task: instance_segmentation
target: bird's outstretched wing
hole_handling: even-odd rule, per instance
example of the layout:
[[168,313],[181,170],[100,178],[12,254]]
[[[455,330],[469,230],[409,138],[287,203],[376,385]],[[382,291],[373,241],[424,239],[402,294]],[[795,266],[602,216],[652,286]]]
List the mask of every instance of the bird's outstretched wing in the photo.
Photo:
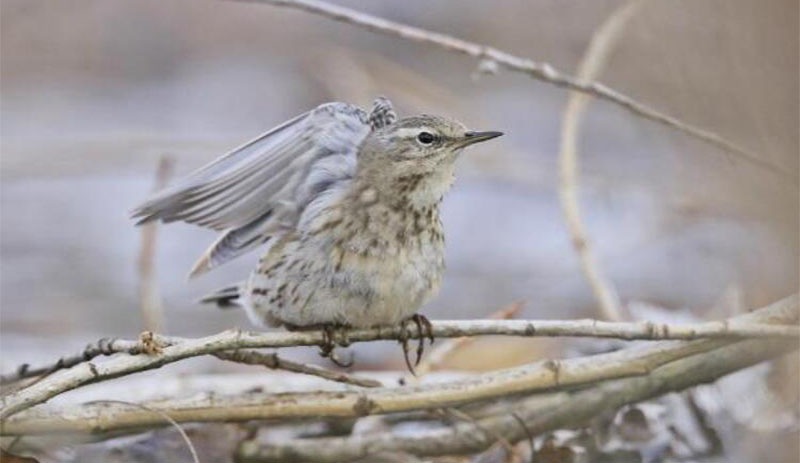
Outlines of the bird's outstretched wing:
[[[144,203],[132,212],[133,218],[139,218],[139,224],[155,220],[166,222],[182,221],[222,231],[222,235],[202,256],[191,271],[192,277],[223,263],[263,243],[276,233],[294,227],[305,206],[320,194],[342,181],[350,181],[355,173],[357,148],[370,131],[370,115],[358,107],[343,103],[329,103],[320,106],[277,127],[199,169]],[[388,101],[381,101],[382,112]]]

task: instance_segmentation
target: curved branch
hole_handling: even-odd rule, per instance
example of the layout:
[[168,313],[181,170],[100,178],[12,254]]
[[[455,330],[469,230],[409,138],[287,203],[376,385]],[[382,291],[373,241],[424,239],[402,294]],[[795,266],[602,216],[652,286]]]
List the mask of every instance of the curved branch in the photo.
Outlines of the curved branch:
[[[591,100],[588,95],[571,91],[564,112],[561,127],[559,161],[560,174],[559,193],[566,226],[574,248],[578,255],[582,270],[594,294],[604,318],[611,320],[623,320],[622,305],[615,287],[600,268],[580,212],[579,197],[579,168],[578,141],[581,123],[587,107]],[[642,0],[631,0],[617,8],[595,32],[579,65],[577,75],[579,79],[589,81],[598,77],[603,66],[626,24],[634,15],[642,4]]]
[[689,125],[674,117],[667,115],[597,82],[586,81],[561,73],[548,64],[513,55],[495,48],[460,39],[444,34],[410,26],[348,8],[316,0],[235,0],[249,3],[266,4],[297,9],[338,21],[364,28],[370,31],[401,38],[420,43],[434,45],[449,51],[464,54],[483,61],[497,64],[509,70],[526,74],[538,80],[553,84],[557,86],[581,92],[615,104],[637,115],[675,129],[697,139],[727,151],[746,161],[776,174],[797,185],[798,179],[795,174],[760,158],[756,155],[712,132]]

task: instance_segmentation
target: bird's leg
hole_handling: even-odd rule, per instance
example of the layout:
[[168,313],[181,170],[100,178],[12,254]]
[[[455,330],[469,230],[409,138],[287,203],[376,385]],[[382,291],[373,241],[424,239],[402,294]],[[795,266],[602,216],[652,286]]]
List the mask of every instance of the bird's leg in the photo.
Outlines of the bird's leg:
[[418,340],[416,352],[416,359],[413,366],[419,365],[424,349],[425,338],[427,337],[432,345],[434,341],[432,326],[428,318],[423,315],[415,314],[402,322],[400,336],[398,341],[403,347],[405,360],[410,372],[415,375],[415,372],[410,360],[408,343],[411,333],[408,325],[412,321],[416,328],[416,333]]
[[353,362],[353,358],[346,360],[339,359],[335,352],[335,347],[338,345],[346,348],[349,344],[347,336],[348,326],[331,323],[320,326],[323,336],[323,340],[320,346],[320,355],[329,359],[335,364],[340,367],[345,368],[352,366]]
[[335,326],[327,324],[321,326],[322,333],[323,339],[320,345],[320,356],[325,357],[329,357],[335,348],[334,335],[333,331]]
[[432,325],[428,318],[420,314],[414,314],[410,318],[416,325],[418,335],[417,356],[415,366],[416,366],[420,363],[422,355],[424,351],[424,341],[426,337],[429,339],[431,346],[434,341],[432,330]]
[[347,347],[351,344],[348,337],[348,326],[341,324],[331,323],[308,325],[301,326],[287,323],[282,324],[288,331],[300,331],[321,330],[323,338],[320,344],[320,356],[328,358],[336,365],[342,367],[348,367],[352,365],[353,360],[352,355],[349,360],[341,360],[335,354],[335,350],[336,346]]

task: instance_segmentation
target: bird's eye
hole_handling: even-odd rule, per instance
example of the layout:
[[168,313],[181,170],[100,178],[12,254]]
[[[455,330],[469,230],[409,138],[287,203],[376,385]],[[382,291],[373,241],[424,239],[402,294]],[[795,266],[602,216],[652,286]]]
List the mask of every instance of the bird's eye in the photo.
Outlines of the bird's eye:
[[435,136],[432,134],[428,132],[421,132],[417,137],[418,141],[423,144],[427,145],[433,143],[435,140]]

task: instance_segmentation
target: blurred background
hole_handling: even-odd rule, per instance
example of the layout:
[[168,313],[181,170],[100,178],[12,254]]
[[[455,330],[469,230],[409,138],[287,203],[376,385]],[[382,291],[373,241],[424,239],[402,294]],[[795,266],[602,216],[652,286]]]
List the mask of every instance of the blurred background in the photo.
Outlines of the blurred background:
[[[184,174],[253,136],[324,101],[339,100],[369,106],[374,95],[388,95],[403,113],[431,112],[450,115],[477,129],[506,131],[507,136],[462,158],[458,183],[444,204],[449,267],[442,293],[425,310],[434,317],[482,317],[514,301],[525,302],[525,317],[562,318],[597,315],[593,299],[570,247],[557,200],[557,159],[559,124],[567,92],[511,72],[478,77],[474,60],[372,33],[295,11],[233,2],[85,1],[2,1],[2,349],[8,354],[29,340],[63,343],[62,337],[90,340],[102,335],[131,336],[143,328],[137,288],[141,232],[128,218],[128,211],[151,192],[160,156],[173,158],[175,175]],[[785,179],[601,101],[591,105],[580,141],[582,207],[602,265],[625,302],[640,301],[674,309],[687,308],[702,316],[726,293],[737,292],[746,307],[759,306],[795,291],[798,279],[798,198],[796,186]],[[655,107],[728,138],[795,176],[798,168],[798,93],[797,2],[755,1],[647,2],[625,31],[601,81]],[[501,2],[489,9],[479,2],[462,6],[442,1],[413,4],[370,3],[369,12],[488,44],[573,72],[595,29],[620,2]],[[256,252],[197,280],[186,281],[187,270],[214,237],[213,232],[180,224],[159,229],[155,266],[169,333],[196,336],[247,322],[241,313],[216,311],[193,303],[200,295],[245,276],[257,258]]]
[[[448,269],[441,294],[422,311],[432,318],[481,318],[516,301],[524,302],[523,318],[563,318],[600,316],[567,236],[558,202],[558,133],[567,92],[519,74],[478,75],[474,59],[365,31],[297,11],[260,5],[219,1],[2,0],[0,22],[1,206],[2,265],[0,346],[3,372],[22,362],[37,363],[81,348],[86,342],[105,336],[135,337],[143,329],[137,263],[142,237],[127,213],[151,192],[160,157],[173,158],[175,175],[182,175],[281,122],[326,101],[337,100],[368,106],[376,95],[388,95],[403,114],[429,112],[454,116],[476,130],[503,130],[507,136],[473,150],[461,159],[458,182],[443,204],[448,247]],[[792,181],[603,102],[592,103],[580,135],[581,205],[600,262],[626,304],[652,306],[701,318],[721,318],[739,310],[761,306],[798,290],[798,189]],[[798,1],[690,0],[645,3],[625,30],[600,81],[682,120],[715,132],[798,177]],[[621,1],[418,1],[338,2],[378,15],[486,44],[573,72],[595,30]],[[243,313],[197,306],[197,297],[244,277],[258,258],[255,252],[192,282],[186,279],[189,267],[215,236],[213,232],[181,224],[159,228],[154,267],[164,311],[166,333],[199,337],[233,326],[251,328]],[[538,358],[559,348],[550,341],[492,340],[504,353],[455,364],[481,370]],[[363,368],[399,367],[403,362],[394,344],[357,356]],[[212,371],[239,367],[207,362],[202,367]]]

